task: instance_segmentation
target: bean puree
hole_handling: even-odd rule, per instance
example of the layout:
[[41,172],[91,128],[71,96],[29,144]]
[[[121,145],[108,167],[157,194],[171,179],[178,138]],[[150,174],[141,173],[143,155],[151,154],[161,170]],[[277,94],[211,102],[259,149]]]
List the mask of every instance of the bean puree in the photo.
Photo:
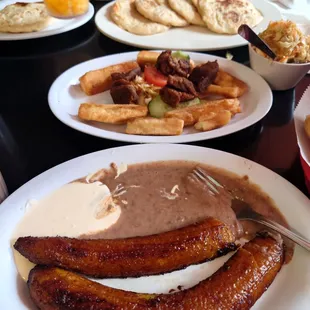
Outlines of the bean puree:
[[[115,224],[105,231],[86,237],[91,238],[123,238],[161,233],[183,227],[211,216],[217,218],[230,226],[236,237],[250,239],[260,230],[265,228],[251,222],[244,221],[238,222],[231,206],[231,195],[226,191],[219,188],[219,194],[213,195],[208,187],[190,177],[190,173],[198,166],[202,168],[214,179],[232,192],[234,196],[249,203],[255,211],[288,227],[286,221],[269,196],[256,185],[250,182],[247,176],[241,177],[225,170],[189,161],[165,161],[130,165],[126,172],[117,177],[115,169],[103,170],[94,178],[106,184],[113,194],[114,202],[121,206],[121,216]],[[293,254],[293,244],[285,239],[286,249],[286,262],[290,260]]]

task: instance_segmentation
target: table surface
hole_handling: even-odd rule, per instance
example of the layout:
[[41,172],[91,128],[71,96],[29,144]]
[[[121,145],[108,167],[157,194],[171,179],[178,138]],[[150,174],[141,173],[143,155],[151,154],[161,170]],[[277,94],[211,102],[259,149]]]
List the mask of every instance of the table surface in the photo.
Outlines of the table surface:
[[[68,68],[87,60],[106,55],[117,53],[137,50],[137,48],[115,42],[100,34],[92,19],[89,23],[75,30],[60,35],[39,39],[22,41],[0,42],[0,66],[1,70],[0,79],[1,90],[0,97],[0,169],[8,186],[9,194],[35,176],[56,165],[81,155],[108,148],[125,145],[126,143],[97,138],[74,130],[61,123],[51,112],[48,106],[47,98],[48,90],[55,79]],[[214,148],[242,156],[273,170],[291,182],[306,194],[303,172],[301,167],[293,119],[294,108],[306,88],[310,83],[310,77],[308,74],[298,85],[295,89],[279,92],[273,92],[274,98],[272,109],[262,121],[240,132],[225,137],[191,144]],[[248,51],[246,46],[234,49],[230,49],[235,61],[248,64]],[[211,54],[225,57],[226,50],[211,52]],[[94,1],[94,5],[97,11],[104,3]]]

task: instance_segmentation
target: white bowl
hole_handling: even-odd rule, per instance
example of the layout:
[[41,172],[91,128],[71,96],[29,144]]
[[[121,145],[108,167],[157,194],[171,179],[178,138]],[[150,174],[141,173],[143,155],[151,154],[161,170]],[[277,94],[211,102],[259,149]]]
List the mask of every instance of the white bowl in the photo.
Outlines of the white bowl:
[[310,63],[295,64],[291,63],[282,63],[270,60],[255,52],[255,51],[249,43],[249,48],[250,64],[252,69],[264,78],[273,90],[286,90],[295,87],[298,83],[307,73],[310,69]]

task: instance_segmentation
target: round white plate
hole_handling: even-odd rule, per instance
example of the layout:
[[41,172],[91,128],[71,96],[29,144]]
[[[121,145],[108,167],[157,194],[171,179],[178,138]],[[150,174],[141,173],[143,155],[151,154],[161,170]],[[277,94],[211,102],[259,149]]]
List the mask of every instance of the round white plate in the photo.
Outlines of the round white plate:
[[[0,252],[1,258],[0,271],[2,284],[1,288],[0,309],[12,309],[17,310],[31,308],[26,286],[19,278],[15,266],[10,241],[11,236],[17,224],[24,215],[26,202],[30,199],[39,199],[65,184],[102,168],[107,168],[112,161],[118,164],[125,163],[129,164],[165,160],[189,160],[208,164],[229,170],[242,176],[247,174],[251,181],[257,184],[274,199],[275,203],[291,225],[306,237],[310,238],[310,231],[309,220],[310,216],[309,199],[283,178],[269,170],[249,160],[230,154],[215,150],[193,146],[168,144],[156,145],[149,144],[123,147],[105,150],[80,157],[64,163],[45,172],[24,185],[4,201],[0,208]],[[310,253],[297,246],[292,261],[283,267],[272,285],[252,309],[295,310],[303,310],[310,309]],[[140,292],[155,293],[165,293],[181,284],[186,288],[194,285],[217,270],[230,255],[196,266],[191,266],[183,270],[163,275],[129,279],[114,279],[102,280],[99,282],[113,287]]]
[[[113,1],[100,9],[95,16],[95,22],[100,32],[112,39],[119,42],[134,46],[151,49],[173,49],[199,51],[217,50],[242,46],[248,43],[238,35],[232,35],[218,34],[210,31],[205,27],[191,26],[180,28],[173,28],[164,33],[147,36],[141,36],[129,33],[116,25],[110,17],[110,11],[115,1]],[[273,5],[263,0],[251,0],[255,6],[262,14],[264,18],[261,23],[253,28],[256,33],[266,29],[270,21],[279,20],[283,18],[279,10]]]
[[[56,19],[54,18],[49,26],[41,31],[28,33],[0,33],[0,41],[9,41],[31,39],[45,37],[54,35],[69,31],[79,27],[83,25],[89,21],[93,17],[94,13],[94,9],[93,5],[89,2],[89,9],[87,13],[81,16],[75,18],[69,19]],[[17,2],[25,2],[29,3],[34,2],[38,2],[38,0],[27,0],[23,1],[23,0],[19,1],[11,0],[0,1],[0,11],[6,6],[10,4],[13,4]]]
[[86,102],[99,103],[113,103],[109,91],[92,96],[86,96],[79,86],[79,78],[88,71],[105,67],[110,65],[132,60],[136,60],[137,52],[131,52],[98,58],[80,64],[68,70],[56,79],[49,91],[48,99],[51,110],[58,119],[67,125],[75,129],[85,133],[103,138],[121,141],[140,143],[181,143],[197,141],[209,139],[227,135],[245,128],[257,122],[265,116],[271,107],[272,103],[272,93],[267,83],[256,73],[252,70],[238,63],[219,57],[197,53],[188,53],[193,60],[197,63],[218,60],[220,67],[224,70],[249,83],[249,91],[243,96],[240,99],[243,112],[233,117],[232,121],[224,127],[207,132],[198,132],[192,127],[185,128],[183,134],[179,136],[142,136],[125,134],[125,125],[115,125],[96,122],[87,123],[80,120],[77,116],[79,105]]

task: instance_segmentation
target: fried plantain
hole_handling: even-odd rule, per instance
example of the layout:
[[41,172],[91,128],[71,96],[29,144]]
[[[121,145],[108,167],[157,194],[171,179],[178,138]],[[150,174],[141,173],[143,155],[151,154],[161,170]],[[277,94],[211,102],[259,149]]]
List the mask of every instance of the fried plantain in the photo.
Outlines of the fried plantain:
[[196,264],[216,258],[236,249],[235,237],[227,225],[213,218],[208,218],[203,221],[177,230],[149,236],[109,240],[104,239],[90,240],[59,237],[20,237],[15,243],[14,248],[33,263],[38,264],[61,267],[94,277],[102,278],[119,277],[135,277],[147,275],[161,274],[184,268],[192,264]]
[[72,309],[84,310],[88,309],[99,310],[111,309],[116,310],[150,310],[154,309],[161,310],[228,310],[232,309],[245,310],[250,309],[274,280],[283,263],[283,248],[274,238],[261,236],[254,239],[241,248],[213,275],[192,288],[172,294],[147,294],[137,293],[111,288],[89,280],[72,272],[57,268],[36,266],[30,273],[28,283],[31,298],[40,309],[45,310]]

